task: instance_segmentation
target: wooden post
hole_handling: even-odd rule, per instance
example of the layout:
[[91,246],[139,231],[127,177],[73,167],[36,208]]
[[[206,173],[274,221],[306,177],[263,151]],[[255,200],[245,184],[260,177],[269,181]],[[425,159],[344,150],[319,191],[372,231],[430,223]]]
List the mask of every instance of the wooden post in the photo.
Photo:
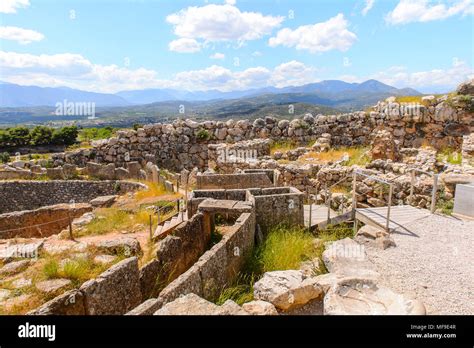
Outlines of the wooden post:
[[433,184],[431,200],[431,208],[430,210],[432,214],[435,212],[436,206],[436,198],[438,186],[438,174],[434,174],[433,180]]
[[414,190],[415,178],[415,171],[413,170],[412,169],[410,173],[411,177],[411,184],[409,198],[409,204],[411,205],[412,203]]
[[387,215],[386,228],[386,232],[390,232],[389,227],[390,218],[390,214],[392,199],[393,190],[393,186],[391,183],[389,186],[389,195],[388,200]]
[[69,232],[69,236],[70,240],[75,241],[74,237],[73,237],[72,220],[71,218],[70,211],[68,211],[68,218]]
[[150,239],[151,241],[153,237],[152,224],[152,216],[153,215],[149,214],[149,227]]
[[353,172],[353,176],[352,193],[352,217],[354,220],[356,211],[357,205],[356,192],[357,174],[356,170],[354,170]]
[[325,187],[326,192],[326,196],[327,214],[327,225],[331,224],[330,223],[330,212],[331,208],[330,206],[331,202],[330,197],[330,191],[326,184],[326,189]]
[[309,202],[309,218],[308,231],[311,231],[312,219],[312,202],[310,196],[308,187],[306,188],[307,198]]

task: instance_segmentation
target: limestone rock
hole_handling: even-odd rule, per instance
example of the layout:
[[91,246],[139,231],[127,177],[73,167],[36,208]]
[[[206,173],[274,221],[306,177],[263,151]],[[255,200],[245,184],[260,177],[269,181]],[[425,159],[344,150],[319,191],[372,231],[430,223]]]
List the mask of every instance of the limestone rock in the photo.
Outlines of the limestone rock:
[[278,315],[278,313],[274,305],[268,302],[260,300],[256,300],[254,301],[248,302],[243,304],[242,307],[245,311],[252,315]]
[[302,305],[322,295],[322,289],[310,278],[306,278],[303,271],[291,270],[285,271],[266,272],[261,279],[254,284],[254,298],[272,303],[276,307],[282,310],[288,310]]
[[219,306],[204,299],[193,293],[189,293],[191,294],[184,295],[173,301],[164,305],[164,306],[154,313],[154,315],[211,315],[219,311]]
[[107,253],[117,255],[125,255],[126,257],[138,255],[142,255],[142,252],[140,244],[136,238],[128,237],[123,237],[110,240],[102,241],[97,245],[98,249]]
[[27,268],[30,263],[30,260],[22,260],[18,261],[15,261],[7,264],[3,266],[0,270],[0,275],[2,276],[15,274],[21,272]]
[[90,201],[90,204],[95,207],[110,207],[115,201],[118,196],[116,195],[109,195],[105,196],[101,196],[97,197]]
[[368,259],[365,250],[364,246],[349,238],[345,238],[331,243],[323,253],[322,258],[325,265],[329,272],[342,276],[348,276],[375,279],[380,275],[376,272],[375,267]]
[[329,290],[324,299],[324,314],[329,315],[422,315],[426,314],[425,306],[419,301],[412,299],[400,294],[398,294],[387,288],[376,284],[373,280],[355,278],[351,278],[340,281],[334,288]]
[[47,293],[47,294],[54,293],[63,289],[67,287],[72,283],[69,279],[51,279],[53,280],[48,280],[36,283],[36,288],[42,292]]

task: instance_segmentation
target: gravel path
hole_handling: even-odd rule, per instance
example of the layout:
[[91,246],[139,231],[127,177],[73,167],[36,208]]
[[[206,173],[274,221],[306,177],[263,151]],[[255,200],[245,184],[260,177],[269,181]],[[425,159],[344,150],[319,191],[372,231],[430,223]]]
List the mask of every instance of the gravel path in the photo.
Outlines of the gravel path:
[[434,215],[406,225],[407,229],[417,236],[410,235],[403,231],[401,233],[393,232],[392,236],[398,247],[383,250],[367,247],[366,250],[369,258],[376,266],[382,277],[382,282],[393,290],[413,296],[419,299],[424,303],[428,314],[474,314],[474,221],[464,221],[439,215]]

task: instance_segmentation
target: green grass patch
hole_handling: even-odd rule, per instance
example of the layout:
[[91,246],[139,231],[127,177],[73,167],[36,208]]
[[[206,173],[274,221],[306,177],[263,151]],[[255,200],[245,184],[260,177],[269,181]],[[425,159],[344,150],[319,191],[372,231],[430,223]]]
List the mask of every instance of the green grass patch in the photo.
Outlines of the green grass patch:
[[436,157],[439,162],[443,162],[451,164],[455,164],[460,165],[462,162],[462,157],[461,152],[452,148],[446,148],[439,151],[438,152]]

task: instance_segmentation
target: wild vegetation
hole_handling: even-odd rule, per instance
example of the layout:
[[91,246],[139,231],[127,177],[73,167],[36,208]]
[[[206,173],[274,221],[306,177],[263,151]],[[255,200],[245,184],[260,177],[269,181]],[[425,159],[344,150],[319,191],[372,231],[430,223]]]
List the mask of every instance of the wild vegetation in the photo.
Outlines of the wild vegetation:
[[37,126],[31,129],[24,126],[19,126],[10,128],[0,129],[0,147],[6,148],[11,147],[27,146],[50,145],[71,145],[75,143],[78,135],[78,128],[75,126],[68,126],[60,128],[53,128],[45,126]]
[[325,249],[325,243],[353,236],[353,229],[348,225],[342,224],[337,226],[329,226],[315,236],[303,228],[295,226],[291,227],[284,225],[277,226],[270,231],[261,245],[256,246],[252,254],[248,256],[245,265],[236,280],[222,291],[216,301],[217,304],[222,304],[229,299],[233,300],[240,305],[246,302],[253,300],[253,284],[260,279],[262,275],[266,272],[281,270],[299,269],[303,261],[319,259],[319,269],[313,270],[317,273],[325,273],[327,272],[322,261],[322,254]]
[[347,166],[358,165],[363,166],[369,163],[371,160],[369,153],[369,148],[360,146],[355,146],[351,147],[343,147],[333,148],[328,151],[324,152],[317,152],[313,151],[305,154],[298,160],[305,163],[311,162],[324,163],[333,162],[345,159],[342,163],[342,165]]

